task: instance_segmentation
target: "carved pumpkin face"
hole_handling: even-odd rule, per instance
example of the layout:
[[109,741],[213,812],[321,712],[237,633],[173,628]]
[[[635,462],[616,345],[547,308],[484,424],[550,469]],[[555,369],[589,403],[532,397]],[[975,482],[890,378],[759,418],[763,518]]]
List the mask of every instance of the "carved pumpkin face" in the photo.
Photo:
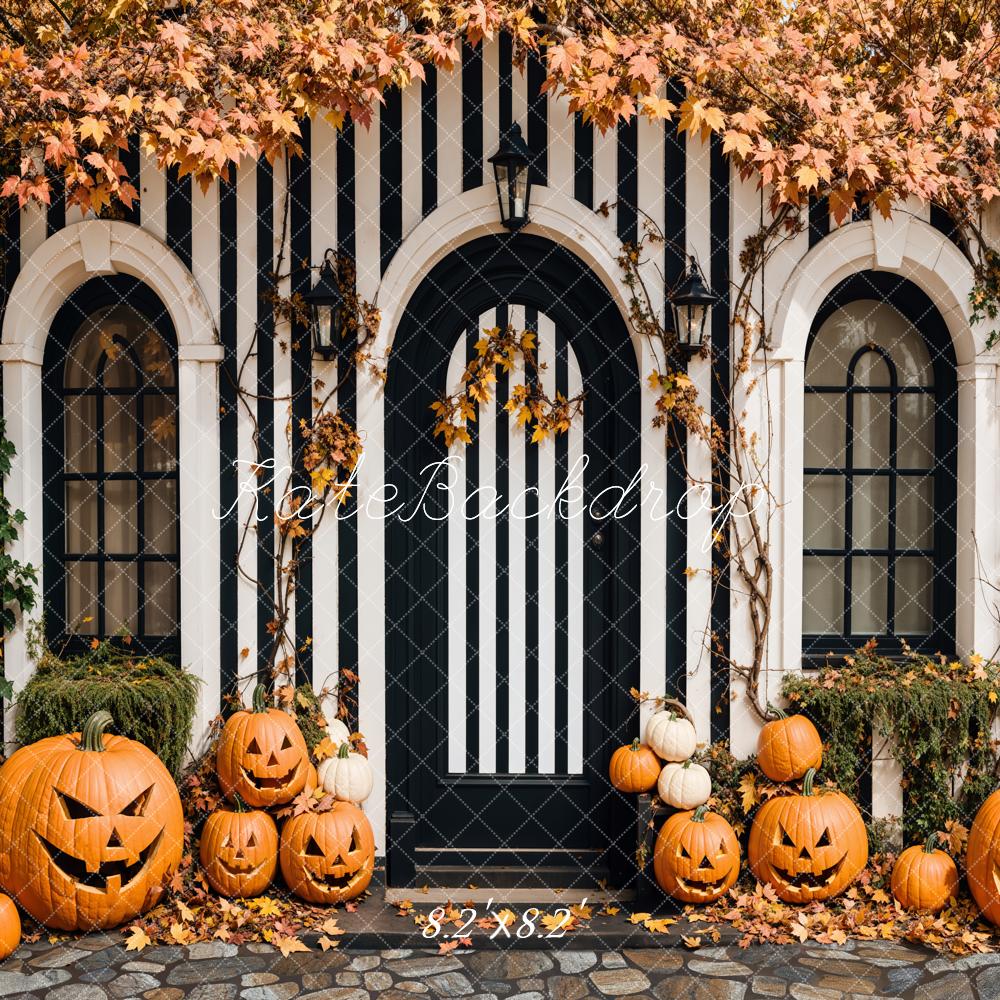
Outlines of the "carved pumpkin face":
[[656,840],[653,856],[654,874],[659,885],[674,898],[691,903],[706,903],[720,898],[737,881],[740,865],[739,842],[730,824],[720,815],[708,812],[702,805],[696,811],[676,813],[666,820]]
[[304,813],[287,820],[281,832],[279,859],[282,874],[291,891],[309,902],[333,904],[356,898],[369,886],[374,868],[374,835],[368,819],[360,809],[348,802],[336,802],[329,811]]
[[867,864],[868,852],[867,834],[862,817],[856,806],[839,791],[812,792],[814,772],[810,769],[805,776],[802,794],[772,798],[760,808],[751,829],[748,852],[751,868],[758,879],[771,885],[783,901],[800,903],[832,898],[848,887]]
[[107,712],[98,712],[88,720],[82,735],[52,737],[17,751],[0,771],[0,802],[9,803],[2,821],[7,853],[2,871],[5,886],[32,917],[46,926],[67,930],[114,927],[154,906],[171,874],[180,863],[183,844],[183,814],[176,786],[160,759],[140,743],[102,732],[113,721]]
[[217,769],[220,785],[225,795],[232,799],[235,795],[253,807],[266,807],[288,803],[304,788],[309,768],[308,752],[305,741],[294,719],[288,713],[266,706],[264,686],[259,685],[254,693],[253,710],[237,712],[227,721],[220,736],[217,754]]
[[264,812],[244,810],[239,803],[235,810],[221,809],[212,814],[206,822],[201,836],[200,859],[209,884],[221,895],[251,898],[263,892],[271,882],[277,866],[278,834],[273,819]]
[[984,917],[1000,926],[1000,791],[996,791],[985,800],[975,818],[971,827],[967,846],[966,865],[969,888]]

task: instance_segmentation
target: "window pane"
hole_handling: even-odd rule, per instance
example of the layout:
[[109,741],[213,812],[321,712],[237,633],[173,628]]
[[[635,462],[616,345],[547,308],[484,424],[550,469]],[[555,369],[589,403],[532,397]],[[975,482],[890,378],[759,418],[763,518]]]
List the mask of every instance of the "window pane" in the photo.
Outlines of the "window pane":
[[838,557],[821,557],[807,556],[804,563],[803,586],[803,629],[806,634],[817,634],[840,633],[842,629],[843,593],[842,559]]
[[888,548],[889,476],[855,476],[854,483],[852,520],[853,548]]
[[145,630],[148,635],[169,635],[175,631],[178,619],[177,596],[177,566],[171,563],[147,563],[145,567]]
[[933,544],[934,519],[935,515],[933,503],[934,493],[934,479],[930,475],[918,477],[899,476],[897,480],[897,548],[931,548]]
[[154,481],[147,484],[144,499],[144,522],[145,550],[151,553],[168,555],[177,553],[177,483],[171,479],[166,481]]
[[163,387],[172,387],[174,383],[173,365],[167,345],[154,327],[141,318],[143,329],[137,343],[136,352],[147,382]]
[[[86,635],[95,635],[98,630],[97,618],[99,605],[97,564],[93,562],[70,563],[66,568],[66,623],[67,631]],[[90,622],[85,622],[83,618],[90,618]]]
[[825,467],[840,468],[844,467],[845,425],[845,396],[841,394],[807,393],[805,397],[805,440],[804,444],[805,464],[807,468]]
[[135,554],[138,550],[137,523],[137,485],[135,481],[125,481],[111,480],[104,483],[105,500],[104,511],[104,537],[105,551],[111,554]]
[[931,469],[934,463],[934,396],[927,394],[906,393],[898,396],[898,451],[897,466],[903,468]]
[[889,433],[890,394],[853,394],[853,456],[852,467],[857,468],[881,468],[888,467],[890,458],[889,447],[890,440]]
[[107,345],[105,350],[107,357],[102,370],[102,380],[105,387],[112,388],[130,388],[137,385],[137,374],[131,352],[117,339],[112,343]]
[[133,633],[137,627],[138,592],[137,579],[137,568],[135,564],[110,562],[105,569],[105,625],[108,635],[123,629]]
[[863,386],[878,387],[887,387],[891,385],[891,380],[889,368],[884,358],[877,351],[868,351],[857,360],[854,371],[854,384]]
[[104,460],[106,472],[136,471],[136,461],[136,449],[137,437],[135,399],[131,397],[109,396],[104,399],[105,416],[104,437]]
[[177,435],[176,399],[156,394],[146,394],[143,398],[144,428],[143,459],[145,471],[173,471],[176,467]]
[[844,524],[845,510],[844,503],[845,479],[838,475],[807,477],[805,485],[804,516],[804,546],[808,549],[843,549],[845,542]]
[[929,634],[932,630],[933,619],[932,614],[933,563],[930,559],[917,557],[905,557],[897,559],[895,571],[895,598],[896,604],[895,629],[898,634]]
[[67,554],[91,554],[97,551],[98,517],[97,483],[88,481],[70,481],[65,483],[65,544]]
[[885,633],[887,606],[887,558],[852,557],[851,611],[852,615],[851,634],[866,637]]
[[66,398],[66,408],[64,422],[65,454],[66,470],[70,472],[85,473],[93,473],[97,471],[97,431],[96,424],[97,402],[95,396],[72,396]]

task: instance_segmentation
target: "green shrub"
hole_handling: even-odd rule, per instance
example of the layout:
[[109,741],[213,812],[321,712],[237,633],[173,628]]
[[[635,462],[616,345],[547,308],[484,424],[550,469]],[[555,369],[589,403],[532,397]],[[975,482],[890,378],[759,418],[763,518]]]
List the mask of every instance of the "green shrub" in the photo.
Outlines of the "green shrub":
[[165,659],[132,655],[123,640],[107,640],[81,655],[62,659],[38,640],[36,632],[32,650],[38,669],[17,697],[16,741],[24,746],[43,738],[79,730],[86,718],[96,710],[107,709],[116,721],[113,731],[142,743],[157,753],[174,776],[180,773],[190,740],[196,704],[198,681],[193,675]]

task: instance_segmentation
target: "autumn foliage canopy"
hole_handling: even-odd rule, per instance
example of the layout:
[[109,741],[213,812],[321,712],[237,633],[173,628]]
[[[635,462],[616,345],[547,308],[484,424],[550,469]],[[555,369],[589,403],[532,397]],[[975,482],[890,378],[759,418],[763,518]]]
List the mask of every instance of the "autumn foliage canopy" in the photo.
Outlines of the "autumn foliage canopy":
[[834,215],[843,218],[859,196],[882,212],[906,197],[933,200],[966,219],[1000,192],[997,160],[1000,90],[999,0],[694,0],[554,0],[529,7],[502,0],[117,0],[0,0],[0,124],[4,153],[4,196],[49,201],[52,175],[62,175],[68,202],[101,212],[136,197],[120,159],[131,135],[146,153],[207,185],[245,159],[295,149],[303,116],[327,115],[337,127],[350,118],[366,127],[386,88],[420,80],[428,63],[448,70],[460,59],[461,45],[510,32],[519,61],[531,49],[543,54],[548,70],[546,87],[567,96],[572,106],[605,130],[635,114],[676,121],[688,132],[719,135],[743,175],[763,180],[773,205],[802,203],[811,195],[828,195]]

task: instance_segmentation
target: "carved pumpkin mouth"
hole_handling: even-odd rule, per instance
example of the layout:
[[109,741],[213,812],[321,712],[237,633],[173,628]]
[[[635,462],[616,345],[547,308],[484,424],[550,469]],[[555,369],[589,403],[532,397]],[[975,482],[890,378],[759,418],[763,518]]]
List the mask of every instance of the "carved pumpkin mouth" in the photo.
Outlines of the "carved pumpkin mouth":
[[322,889],[329,890],[345,889],[351,886],[355,879],[362,873],[363,869],[342,875],[315,873],[306,869],[306,873],[310,881],[316,886]]
[[217,862],[225,871],[234,876],[240,876],[249,874],[257,870],[260,866],[247,861],[236,861],[230,862],[218,856]]
[[36,836],[47,852],[53,864],[60,872],[80,886],[102,892],[109,892],[109,881],[117,878],[116,891],[122,890],[138,876],[153,854],[163,833],[158,833],[151,843],[140,853],[137,861],[130,865],[121,860],[101,862],[96,871],[90,871],[85,861],[58,848],[35,831]]
[[675,875],[676,880],[683,890],[695,893],[711,893],[723,888],[729,875],[725,875],[718,879],[713,881],[691,881]]
[[259,790],[270,790],[279,789],[287,785],[294,776],[300,765],[301,761],[293,766],[290,770],[283,775],[275,777],[258,776],[254,774],[244,766],[242,769],[243,774],[247,781]]
[[771,868],[779,879],[791,888],[800,890],[825,888],[835,880],[847,856],[846,852],[835,864],[823,869],[819,872],[806,871],[793,873],[773,863]]

